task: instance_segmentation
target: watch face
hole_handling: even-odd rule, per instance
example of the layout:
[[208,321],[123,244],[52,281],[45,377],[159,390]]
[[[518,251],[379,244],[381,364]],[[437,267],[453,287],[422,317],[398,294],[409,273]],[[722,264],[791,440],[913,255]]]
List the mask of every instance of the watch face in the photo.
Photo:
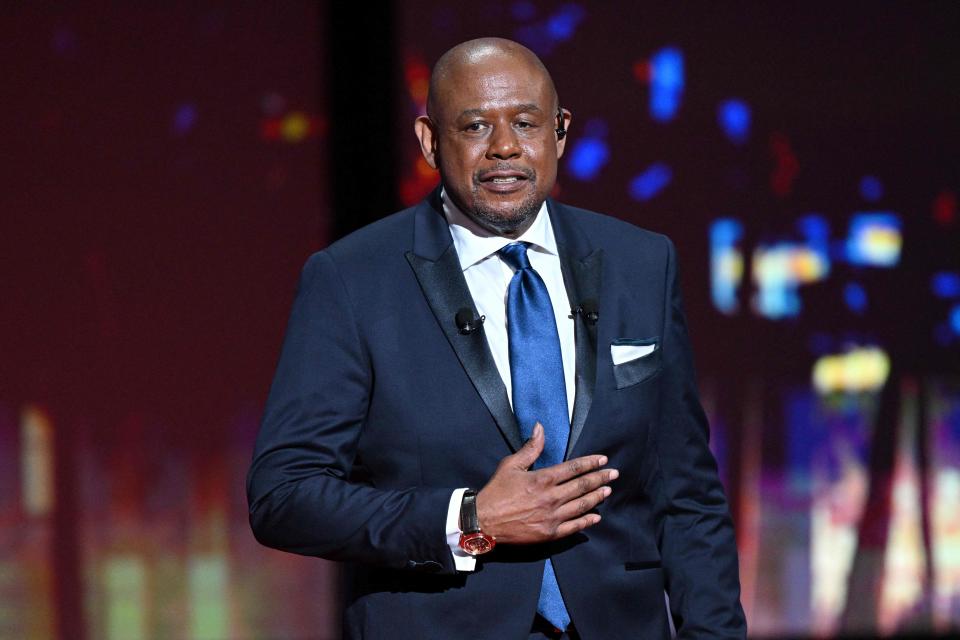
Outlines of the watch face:
[[459,545],[465,552],[471,555],[480,555],[490,551],[495,547],[495,542],[493,538],[480,532],[468,534],[462,534]]

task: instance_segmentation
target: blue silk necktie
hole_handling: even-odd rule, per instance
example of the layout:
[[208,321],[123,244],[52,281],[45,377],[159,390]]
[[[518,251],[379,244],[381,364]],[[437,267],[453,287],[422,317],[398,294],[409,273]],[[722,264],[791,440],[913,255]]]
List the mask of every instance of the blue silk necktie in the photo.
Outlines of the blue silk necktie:
[[[541,277],[530,265],[526,244],[517,242],[505,246],[499,253],[502,259],[516,271],[508,286],[507,305],[507,319],[513,408],[524,440],[530,439],[535,423],[540,422],[544,429],[545,447],[534,465],[535,469],[554,465],[563,461],[568,441],[570,427],[560,343],[554,311],[548,291]],[[550,559],[545,564],[537,612],[557,628],[565,631],[570,621]]]

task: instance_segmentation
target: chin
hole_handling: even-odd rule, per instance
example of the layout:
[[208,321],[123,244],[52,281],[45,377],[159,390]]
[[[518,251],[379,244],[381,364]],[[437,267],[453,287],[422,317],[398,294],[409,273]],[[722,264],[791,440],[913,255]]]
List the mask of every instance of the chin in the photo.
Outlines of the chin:
[[500,235],[512,234],[522,229],[533,220],[541,208],[544,198],[539,198],[536,193],[531,193],[515,202],[489,201],[477,198],[474,201],[472,209],[469,213],[481,226]]

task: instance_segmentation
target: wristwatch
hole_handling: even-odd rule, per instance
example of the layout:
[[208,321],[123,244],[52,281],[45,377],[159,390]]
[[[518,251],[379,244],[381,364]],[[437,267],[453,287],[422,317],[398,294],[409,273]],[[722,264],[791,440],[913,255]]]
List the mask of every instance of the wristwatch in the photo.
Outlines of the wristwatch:
[[492,551],[496,543],[494,537],[484,533],[481,529],[478,518],[476,504],[477,490],[467,489],[464,493],[462,498],[459,522],[462,533],[459,542],[459,547],[468,554],[474,556],[480,555]]

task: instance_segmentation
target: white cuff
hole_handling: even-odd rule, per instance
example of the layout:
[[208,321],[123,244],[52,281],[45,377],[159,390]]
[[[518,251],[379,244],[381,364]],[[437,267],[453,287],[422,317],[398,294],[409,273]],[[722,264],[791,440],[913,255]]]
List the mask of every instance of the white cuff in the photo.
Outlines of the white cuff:
[[461,488],[453,492],[449,503],[446,522],[446,540],[452,554],[456,570],[460,571],[471,572],[475,570],[476,558],[463,551],[459,546],[460,537],[462,532],[459,526],[459,518],[462,499],[466,488]]

